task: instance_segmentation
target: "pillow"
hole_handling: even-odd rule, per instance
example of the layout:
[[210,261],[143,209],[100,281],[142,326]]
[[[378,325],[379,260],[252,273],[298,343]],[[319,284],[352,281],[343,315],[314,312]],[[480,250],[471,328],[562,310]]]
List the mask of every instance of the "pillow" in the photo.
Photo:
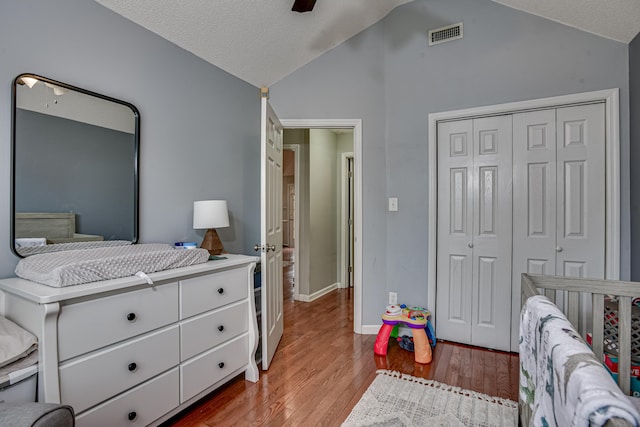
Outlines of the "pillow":
[[3,367],[25,357],[37,349],[37,338],[33,335],[5,317],[0,316],[0,367]]

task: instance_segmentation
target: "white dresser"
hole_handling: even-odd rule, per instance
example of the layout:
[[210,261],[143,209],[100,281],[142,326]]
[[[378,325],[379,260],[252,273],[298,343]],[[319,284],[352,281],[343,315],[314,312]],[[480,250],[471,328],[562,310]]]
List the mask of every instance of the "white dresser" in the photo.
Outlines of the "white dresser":
[[61,288],[55,288],[16,278],[0,279],[0,290],[4,291],[3,314],[37,336],[39,340],[39,401],[70,404],[76,412],[78,426],[135,426],[158,425],[244,371],[246,380],[256,382],[260,376],[254,358],[258,340],[253,287],[253,272],[257,258],[239,255],[225,255],[227,259],[149,274],[153,285],[138,277],[130,277]]

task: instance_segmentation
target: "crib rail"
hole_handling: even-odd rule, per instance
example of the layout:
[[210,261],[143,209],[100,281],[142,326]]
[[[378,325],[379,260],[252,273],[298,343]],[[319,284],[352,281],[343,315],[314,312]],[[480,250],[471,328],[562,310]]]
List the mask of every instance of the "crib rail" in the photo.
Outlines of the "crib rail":
[[618,296],[618,385],[625,394],[630,395],[631,354],[632,298],[640,296],[640,282],[632,282],[536,275],[522,274],[521,285],[522,302],[532,296],[543,293],[553,302],[557,304],[557,291],[566,291],[566,317],[577,328],[580,317],[580,293],[591,295],[592,307],[591,319],[593,319],[592,342],[593,352],[600,361],[604,362],[604,301],[605,295]]

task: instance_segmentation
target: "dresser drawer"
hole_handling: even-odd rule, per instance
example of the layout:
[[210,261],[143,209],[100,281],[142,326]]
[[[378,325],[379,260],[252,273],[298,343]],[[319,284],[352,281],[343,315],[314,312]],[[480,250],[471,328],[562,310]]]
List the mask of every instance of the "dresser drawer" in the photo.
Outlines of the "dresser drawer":
[[77,413],[81,412],[153,377],[179,364],[179,325],[172,326],[93,353],[86,357],[61,365],[59,370],[61,399],[63,403],[71,405]]
[[177,367],[172,370],[150,380],[139,386],[79,415],[76,420],[76,427],[102,427],[125,426],[145,426],[151,423],[179,405],[179,371]]
[[247,298],[248,294],[248,272],[246,268],[237,268],[185,280],[180,282],[181,310],[181,317],[182,319],[211,310],[236,301]]
[[58,333],[59,357],[61,361],[71,358],[175,322],[178,320],[178,283],[172,283],[106,297],[94,300],[63,306],[58,321]]
[[248,317],[249,305],[246,301],[194,317],[186,321],[181,324],[181,360],[183,361],[193,356],[218,345],[247,331],[248,329]]
[[181,393],[181,403],[185,402],[237,370],[247,365],[249,360],[248,337],[245,335],[215,349],[196,357],[189,361],[181,365],[180,387]]

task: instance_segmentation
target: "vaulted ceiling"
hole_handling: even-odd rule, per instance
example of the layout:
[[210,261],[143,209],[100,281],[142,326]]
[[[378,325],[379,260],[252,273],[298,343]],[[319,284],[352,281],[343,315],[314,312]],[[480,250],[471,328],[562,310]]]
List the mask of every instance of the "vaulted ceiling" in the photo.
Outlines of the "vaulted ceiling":
[[[318,0],[313,11],[301,14],[291,11],[292,0],[97,0],[95,1],[237,77],[259,87],[270,85],[385,17],[393,9],[412,0]],[[628,44],[640,31],[640,0],[492,0],[498,3],[537,15],[611,39]]]

